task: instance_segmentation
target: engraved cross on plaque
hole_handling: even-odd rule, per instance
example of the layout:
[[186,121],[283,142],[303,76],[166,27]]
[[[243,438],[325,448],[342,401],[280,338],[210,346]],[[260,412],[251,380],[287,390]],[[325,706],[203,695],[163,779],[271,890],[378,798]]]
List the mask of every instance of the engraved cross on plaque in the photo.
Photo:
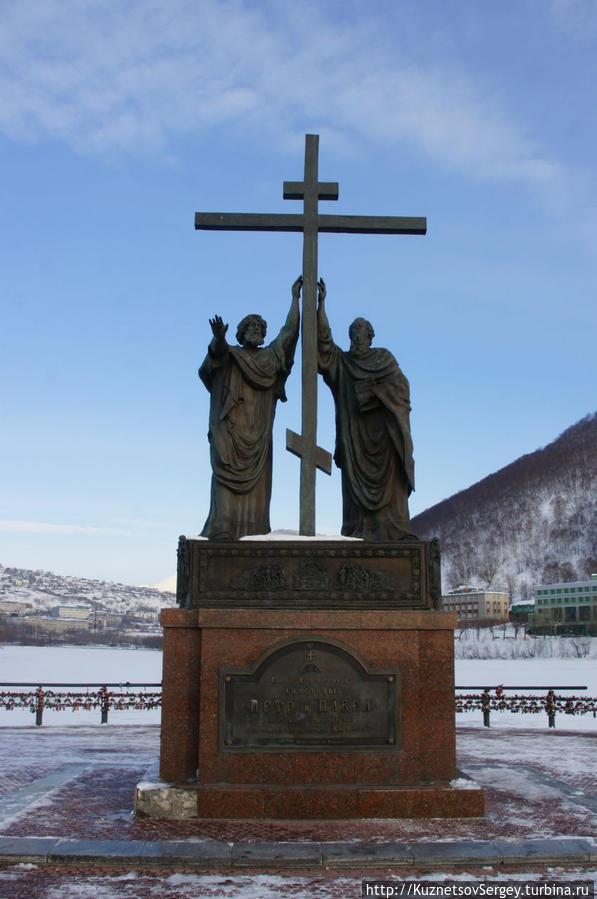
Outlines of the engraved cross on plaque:
[[318,135],[305,135],[304,182],[284,182],[283,199],[303,200],[303,214],[293,214],[195,213],[195,230],[270,231],[303,232],[303,281],[301,326],[302,348],[302,390],[301,435],[287,429],[287,449],[301,458],[300,493],[300,517],[299,534],[309,536],[315,535],[315,480],[316,468],[331,474],[331,454],[317,446],[317,267],[318,233],[426,234],[426,218],[366,216],[321,215],[318,211],[318,200],[338,200],[338,183],[318,182]]

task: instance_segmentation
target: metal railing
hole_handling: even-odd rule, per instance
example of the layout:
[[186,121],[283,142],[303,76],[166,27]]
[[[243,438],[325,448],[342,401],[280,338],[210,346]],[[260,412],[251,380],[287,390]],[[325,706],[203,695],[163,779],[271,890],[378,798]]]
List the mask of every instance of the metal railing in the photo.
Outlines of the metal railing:
[[[477,710],[482,710],[484,726],[490,727],[490,711],[508,711],[512,713],[533,714],[546,713],[548,720],[548,727],[555,728],[555,719],[556,713],[571,715],[597,714],[597,697],[560,696],[555,692],[581,691],[586,690],[587,686],[506,686],[500,685],[493,687],[468,686],[456,687],[456,713]],[[540,695],[520,695],[506,696],[506,691],[545,691]],[[458,691],[477,691],[459,696]]]
[[[47,683],[5,682],[0,684],[0,692],[0,710],[27,709],[34,713],[36,725],[42,726],[44,710],[61,711],[91,710],[100,709],[100,723],[107,723],[109,710],[154,710],[161,707],[161,683]],[[490,715],[492,711],[505,711],[524,714],[547,714],[549,728],[554,728],[556,713],[574,716],[588,714],[597,717],[597,697],[561,696],[557,692],[585,691],[587,686],[455,686],[455,713],[479,710],[483,712],[483,725],[490,728]],[[530,694],[521,695],[515,691],[534,691]],[[86,688],[76,691],[72,688]],[[59,690],[53,688],[69,688]]]
[[[61,711],[70,710],[74,711],[99,709],[101,714],[100,720],[102,724],[107,723],[109,710],[151,710],[161,707],[161,683],[133,683],[129,682],[96,684],[92,683],[47,683],[41,684],[17,682],[0,683],[0,688],[36,688],[28,691],[0,690],[0,709],[10,710],[28,708],[35,716],[35,725],[42,726],[44,710]],[[87,688],[83,691],[77,690],[55,690],[52,688]],[[147,688],[160,688],[148,693]]]

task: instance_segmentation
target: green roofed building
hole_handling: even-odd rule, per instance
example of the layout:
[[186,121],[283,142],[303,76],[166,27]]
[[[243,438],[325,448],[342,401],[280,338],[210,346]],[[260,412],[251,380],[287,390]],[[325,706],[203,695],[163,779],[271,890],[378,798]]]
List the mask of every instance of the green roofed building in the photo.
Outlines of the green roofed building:
[[526,624],[534,612],[535,608],[535,599],[521,601],[511,603],[509,613],[510,621],[515,624]]
[[592,574],[590,580],[537,586],[534,591],[535,610],[529,617],[529,625],[536,633],[551,633],[597,635],[597,574]]

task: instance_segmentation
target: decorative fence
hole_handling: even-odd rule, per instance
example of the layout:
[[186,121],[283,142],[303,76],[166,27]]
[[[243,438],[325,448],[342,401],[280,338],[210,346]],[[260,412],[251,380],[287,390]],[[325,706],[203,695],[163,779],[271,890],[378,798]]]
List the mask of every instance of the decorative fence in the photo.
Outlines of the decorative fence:
[[[12,688],[8,690],[0,689],[0,709],[10,710],[17,709],[28,709],[35,714],[35,725],[43,724],[43,710],[62,711],[92,710],[99,709],[101,713],[101,723],[107,723],[109,710],[153,710],[161,707],[161,683],[121,683],[117,684],[63,683],[52,683],[42,684],[9,682],[0,684],[0,688]],[[35,687],[34,690],[14,689]],[[66,690],[56,690],[52,688],[71,688]],[[72,688],[87,688],[83,690],[73,690]],[[152,691],[147,688],[160,688]]]
[[[36,726],[42,725],[44,710],[61,711],[94,710],[99,709],[101,723],[107,723],[109,710],[153,710],[161,707],[161,683],[124,683],[112,684],[68,683],[48,683],[44,684],[8,682],[0,684],[0,710],[27,709],[34,713]],[[597,718],[597,697],[562,696],[555,692],[585,691],[587,686],[517,686],[505,687],[500,685],[495,687],[459,686],[455,688],[455,711],[459,713],[477,710],[482,711],[484,726],[490,727],[490,711],[506,711],[523,714],[547,714],[549,728],[555,727],[556,713],[572,716],[590,714]],[[505,695],[513,691],[535,691],[531,694]],[[53,688],[70,688],[58,690]]]
[[[531,714],[546,713],[548,720],[548,726],[554,729],[556,713],[571,715],[581,715],[593,713],[593,717],[597,717],[597,697],[561,696],[555,692],[581,691],[586,690],[587,686],[549,686],[541,687],[515,686],[505,687],[501,685],[494,687],[456,686],[456,713],[477,710],[481,710],[483,714],[483,722],[486,727],[490,727],[490,711],[507,711],[512,713]],[[506,695],[506,691],[546,691],[540,695]],[[474,692],[458,694],[465,690]]]

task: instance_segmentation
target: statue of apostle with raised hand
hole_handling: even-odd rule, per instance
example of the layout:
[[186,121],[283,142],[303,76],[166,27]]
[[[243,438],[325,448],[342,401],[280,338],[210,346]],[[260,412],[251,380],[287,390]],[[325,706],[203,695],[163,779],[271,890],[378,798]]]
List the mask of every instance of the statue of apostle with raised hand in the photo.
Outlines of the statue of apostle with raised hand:
[[216,540],[236,540],[244,536],[270,533],[269,513],[272,484],[272,432],[277,400],[286,401],[285,382],[292,368],[299,329],[299,298],[303,278],[299,276],[292,286],[292,301],[286,321],[276,338],[263,348],[267,326],[260,314],[247,315],[238,325],[236,336],[239,345],[231,346],[226,339],[227,326],[217,314],[210,322],[213,336],[205,359],[199,370],[199,375],[211,395],[208,437],[212,469],[210,513],[200,535]]
[[318,369],[334,396],[336,415],[336,443],[334,459],[342,474],[343,520],[341,534],[374,542],[392,542],[404,539],[416,539],[411,530],[407,499],[414,488],[414,467],[409,418],[410,409],[409,384],[391,353],[387,349],[370,347],[375,333],[370,323],[363,318],[357,318],[349,327],[350,349],[344,352],[333,341],[325,309],[326,287],[322,278],[318,285]]

